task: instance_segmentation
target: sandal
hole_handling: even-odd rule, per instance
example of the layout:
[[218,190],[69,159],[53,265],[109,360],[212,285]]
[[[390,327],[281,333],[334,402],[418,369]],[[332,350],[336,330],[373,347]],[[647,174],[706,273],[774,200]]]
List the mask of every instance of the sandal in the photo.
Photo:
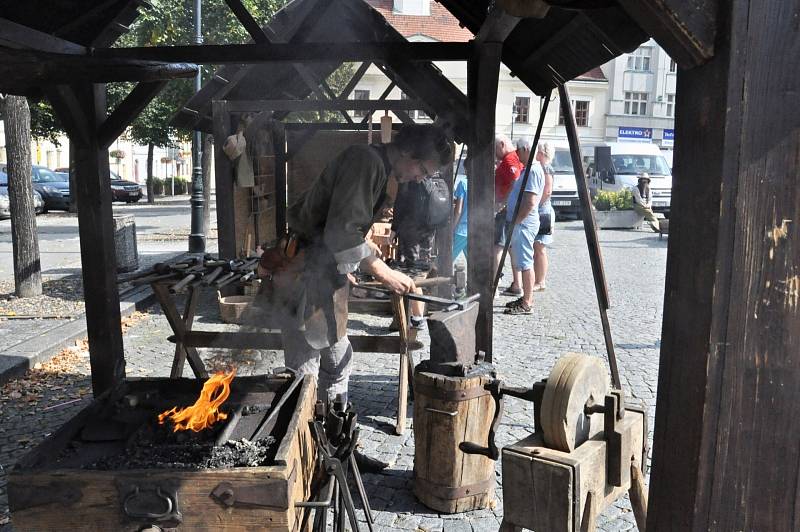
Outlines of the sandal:
[[501,292],[501,295],[508,296],[521,296],[523,293],[522,289],[516,288],[512,288],[514,287],[510,286]]
[[535,292],[543,291],[546,290],[546,285],[542,283],[542,284],[537,283],[537,284],[534,285],[533,290]]
[[521,300],[519,304],[505,309],[504,313],[509,315],[526,314],[532,314],[532,306],[528,306],[523,302]]
[[507,303],[505,305],[506,308],[510,308],[521,304],[524,298],[520,297]]

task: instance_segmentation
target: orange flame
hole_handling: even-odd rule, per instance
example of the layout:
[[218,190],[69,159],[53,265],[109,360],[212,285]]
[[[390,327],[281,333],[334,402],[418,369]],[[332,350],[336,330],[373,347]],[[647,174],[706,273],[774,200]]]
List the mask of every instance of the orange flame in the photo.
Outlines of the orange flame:
[[164,424],[166,419],[170,419],[174,425],[173,432],[181,430],[191,430],[195,432],[199,432],[209,427],[218,421],[225,420],[228,416],[224,412],[219,412],[219,408],[230,395],[230,383],[237,372],[234,370],[227,374],[221,372],[215,374],[206,381],[196,402],[192,406],[184,408],[174,407],[170,410],[161,413],[158,417],[159,424]]

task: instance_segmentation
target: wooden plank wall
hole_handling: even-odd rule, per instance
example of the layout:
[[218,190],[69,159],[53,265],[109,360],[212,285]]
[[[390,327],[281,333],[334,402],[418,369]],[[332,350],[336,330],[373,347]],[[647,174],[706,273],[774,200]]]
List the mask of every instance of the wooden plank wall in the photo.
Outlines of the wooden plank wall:
[[698,530],[800,530],[800,417],[797,412],[800,384],[800,141],[800,69],[796,68],[800,50],[797,3],[783,0],[737,0],[720,3],[714,59],[701,67],[679,71],[673,195],[648,523],[647,531]]

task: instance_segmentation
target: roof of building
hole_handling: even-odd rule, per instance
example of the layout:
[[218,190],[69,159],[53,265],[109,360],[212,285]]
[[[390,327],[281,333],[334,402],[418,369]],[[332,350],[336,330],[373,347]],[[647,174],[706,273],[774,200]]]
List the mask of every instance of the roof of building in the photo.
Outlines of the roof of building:
[[430,2],[430,15],[411,15],[399,14],[394,11],[394,0],[364,0],[377,11],[399,32],[406,38],[417,36],[425,36],[438,41],[451,42],[465,42],[471,40],[474,36],[472,32],[460,25],[458,20],[443,6],[437,2]]
[[583,74],[575,78],[576,80],[581,81],[591,81],[606,82],[608,81],[605,75],[600,67],[598,66]]

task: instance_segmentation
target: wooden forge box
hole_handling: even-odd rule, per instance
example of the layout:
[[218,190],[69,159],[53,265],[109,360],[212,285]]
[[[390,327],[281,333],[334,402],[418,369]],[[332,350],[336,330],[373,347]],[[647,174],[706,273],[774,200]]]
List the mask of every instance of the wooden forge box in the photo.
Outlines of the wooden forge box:
[[[199,392],[203,382],[195,379],[131,379],[96,399],[86,408],[24,457],[9,474],[8,493],[13,526],[17,531],[46,530],[137,531],[149,526],[191,531],[300,530],[303,513],[293,503],[308,500],[316,453],[308,424],[313,415],[316,393],[315,380],[307,377],[294,389],[290,388],[290,379],[273,376],[236,377],[231,383],[228,407],[231,413],[226,424],[221,422],[217,438],[227,438],[233,427],[265,435],[264,423],[288,389],[292,391],[276,414],[274,427],[267,433],[274,439],[266,465],[253,467],[199,468],[139,467],[139,461],[127,468],[102,469],[92,466],[99,460],[115,460],[125,446],[130,447],[130,434],[121,441],[113,435],[121,430],[119,419],[109,419],[109,405],[125,400],[141,409],[144,402],[156,413],[169,404],[190,405]],[[226,440],[232,446],[253,444],[240,440]],[[158,461],[144,452],[143,461]],[[264,415],[248,415],[260,410]]]

